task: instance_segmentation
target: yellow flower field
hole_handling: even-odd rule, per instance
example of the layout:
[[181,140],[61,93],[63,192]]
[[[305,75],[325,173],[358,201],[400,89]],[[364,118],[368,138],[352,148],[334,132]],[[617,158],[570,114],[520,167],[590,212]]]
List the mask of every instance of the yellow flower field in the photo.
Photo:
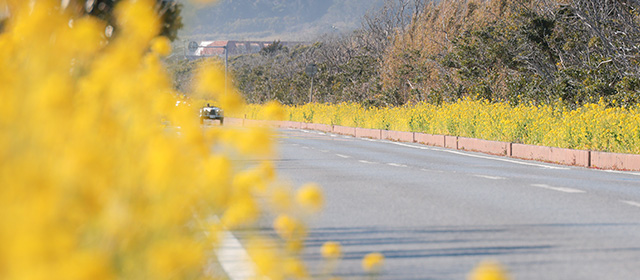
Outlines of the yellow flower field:
[[[624,153],[640,153],[640,104],[630,108],[609,108],[604,103],[590,104],[571,110],[561,105],[526,105],[512,106],[505,103],[492,103],[485,101],[467,99],[441,105],[420,103],[399,107],[378,108],[374,107],[366,108],[354,103],[328,104],[313,103],[300,106],[285,106],[285,119],[293,121],[381,129],[451,135],[500,141],[567,148]],[[265,110],[259,105],[248,105],[244,113],[248,118],[264,119]]]

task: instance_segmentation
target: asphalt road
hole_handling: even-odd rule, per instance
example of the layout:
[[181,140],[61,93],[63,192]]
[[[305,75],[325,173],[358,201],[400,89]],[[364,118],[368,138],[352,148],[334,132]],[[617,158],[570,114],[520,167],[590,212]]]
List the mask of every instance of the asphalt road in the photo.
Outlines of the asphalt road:
[[317,275],[323,265],[319,247],[326,241],[337,241],[343,245],[344,258],[334,274],[344,279],[363,279],[365,275],[360,265],[361,257],[370,252],[382,252],[386,258],[383,272],[379,279],[466,279],[468,272],[479,262],[486,259],[497,260],[506,266],[512,278],[517,280],[534,279],[640,279],[640,173],[611,172],[525,161],[413,144],[355,138],[310,131],[280,130],[278,169],[280,175],[298,185],[308,182],[317,182],[323,186],[326,198],[326,209],[312,221],[305,257]]

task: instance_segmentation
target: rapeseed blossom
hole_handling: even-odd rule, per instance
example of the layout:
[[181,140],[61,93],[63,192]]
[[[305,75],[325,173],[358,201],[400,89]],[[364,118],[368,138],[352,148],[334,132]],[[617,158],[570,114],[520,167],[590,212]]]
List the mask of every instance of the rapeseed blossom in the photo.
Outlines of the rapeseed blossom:
[[371,273],[379,273],[381,269],[384,262],[384,257],[381,253],[375,252],[374,253],[370,253],[366,255],[365,256],[362,260],[362,267],[366,272]]
[[342,257],[342,252],[340,244],[336,242],[328,241],[330,242],[325,242],[321,248],[321,252],[323,257],[327,259],[338,259]]
[[[602,102],[584,105],[575,109],[570,109],[561,103],[539,105],[531,104],[510,105],[506,103],[492,103],[485,100],[466,99],[439,105],[419,102],[398,107],[367,107],[354,103],[326,104],[311,103],[300,106],[284,106],[286,120],[301,122],[368,128],[450,135],[516,143],[622,153],[640,153],[640,105],[623,108],[619,107],[611,107]],[[247,118],[266,119],[262,105],[248,105],[243,111]]]
[[[220,104],[228,113],[241,112],[244,103],[236,90],[226,85],[219,65],[211,62],[200,65],[192,99],[186,103],[171,87],[171,79],[162,65],[162,57],[171,53],[169,39],[158,36],[160,20],[153,0],[121,0],[114,11],[117,32],[111,38],[105,35],[106,23],[79,12],[84,8],[74,0],[64,8],[58,0],[0,0],[0,9],[7,18],[0,37],[0,178],[0,279],[184,279],[205,278],[211,252],[221,241],[222,231],[251,226],[267,212],[274,216],[285,215],[293,208],[295,197],[278,180],[273,163],[266,161],[251,164],[243,158],[273,154],[271,131],[264,129],[231,129],[224,127],[204,127],[199,124],[197,108],[209,100]],[[291,245],[259,237],[247,244],[262,275],[295,278],[306,278],[306,269],[299,258],[299,251],[288,251],[290,247],[301,248],[302,219],[295,219],[294,229],[286,222],[279,226],[284,236],[292,238]],[[313,193],[304,203],[317,206],[319,194]]]
[[483,261],[475,268],[471,272],[468,277],[469,280],[506,280],[510,279],[507,274],[505,270],[498,262],[494,261]]

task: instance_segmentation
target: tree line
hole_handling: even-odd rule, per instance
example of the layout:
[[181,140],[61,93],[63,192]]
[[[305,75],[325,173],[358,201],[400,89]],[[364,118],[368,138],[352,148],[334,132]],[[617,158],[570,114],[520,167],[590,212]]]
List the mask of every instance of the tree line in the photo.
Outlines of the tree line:
[[[372,106],[396,106],[418,102],[441,103],[465,98],[484,99],[494,102],[540,104],[561,102],[569,107],[602,100],[613,106],[632,106],[640,101],[639,52],[640,42],[640,0],[441,0],[437,2],[425,0],[389,0],[381,9],[366,15],[362,20],[361,27],[347,34],[327,34],[310,44],[289,48],[277,45],[258,54],[234,57],[230,61],[235,83],[249,102],[260,103],[275,99],[285,104],[302,104],[308,101],[312,77],[314,83],[311,101],[335,103],[350,101]],[[304,68],[311,64],[317,65],[318,73],[313,77],[306,74]]]

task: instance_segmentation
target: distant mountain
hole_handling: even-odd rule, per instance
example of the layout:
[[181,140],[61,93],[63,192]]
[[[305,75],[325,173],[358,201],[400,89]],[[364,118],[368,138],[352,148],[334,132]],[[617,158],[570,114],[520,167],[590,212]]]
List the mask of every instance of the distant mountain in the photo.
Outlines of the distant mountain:
[[184,8],[182,13],[185,26],[180,33],[180,37],[196,39],[223,39],[242,40],[246,39],[259,40],[283,40],[296,41],[309,40],[318,35],[324,33],[348,31],[359,27],[361,18],[365,13],[381,6],[384,0],[219,0],[216,5],[206,6],[198,6],[191,4],[189,0],[182,1]]

